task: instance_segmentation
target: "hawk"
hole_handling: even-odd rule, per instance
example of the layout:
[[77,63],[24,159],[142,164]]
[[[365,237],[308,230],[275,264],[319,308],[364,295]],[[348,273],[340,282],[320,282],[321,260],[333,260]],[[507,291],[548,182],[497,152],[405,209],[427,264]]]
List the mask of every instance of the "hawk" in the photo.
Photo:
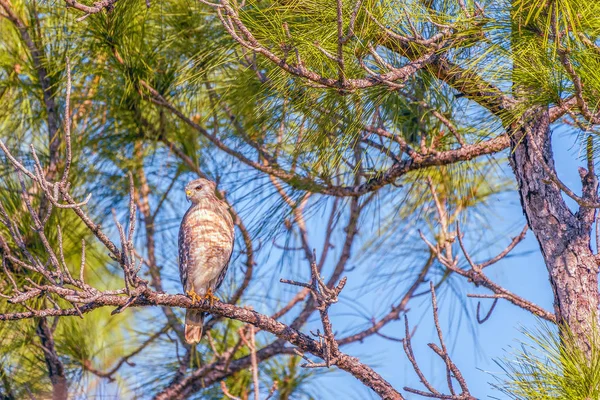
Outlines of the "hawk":
[[[224,279],[234,246],[234,225],[226,203],[218,199],[215,194],[216,183],[205,179],[196,179],[187,184],[185,189],[186,197],[192,204],[185,214],[180,225],[178,245],[179,255],[179,272],[184,291],[195,302],[205,299],[213,302],[216,298],[213,294],[219,287]],[[188,308],[186,312],[185,325],[185,338],[188,343],[198,343],[202,337],[203,321],[206,313]]]

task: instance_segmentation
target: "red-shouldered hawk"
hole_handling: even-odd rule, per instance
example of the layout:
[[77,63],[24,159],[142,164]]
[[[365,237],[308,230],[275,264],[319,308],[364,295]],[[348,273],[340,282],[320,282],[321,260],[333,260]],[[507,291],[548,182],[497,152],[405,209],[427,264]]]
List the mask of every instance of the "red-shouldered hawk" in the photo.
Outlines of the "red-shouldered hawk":
[[[192,204],[183,217],[179,232],[179,266],[180,276],[184,291],[195,302],[201,299],[215,300],[214,293],[222,283],[232,254],[234,243],[234,224],[227,205],[215,196],[215,183],[205,179],[196,179],[187,184],[185,190],[187,198]],[[188,308],[186,312],[185,325],[185,338],[188,343],[197,343],[201,340],[203,321],[206,313]]]

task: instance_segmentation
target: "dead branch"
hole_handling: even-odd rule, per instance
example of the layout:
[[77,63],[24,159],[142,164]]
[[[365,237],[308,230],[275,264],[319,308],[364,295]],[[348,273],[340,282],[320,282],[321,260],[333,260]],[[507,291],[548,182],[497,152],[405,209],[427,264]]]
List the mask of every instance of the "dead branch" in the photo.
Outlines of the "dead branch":
[[[305,283],[284,279],[279,280],[283,283],[307,288],[310,292],[315,303],[315,307],[320,313],[324,334],[316,333],[324,350],[324,366],[328,367],[336,363],[339,352],[339,346],[335,338],[328,312],[329,306],[337,302],[339,294],[345,285],[346,281],[345,277],[341,279],[337,286],[331,288],[326,285],[318,270],[317,261],[311,262],[311,283]],[[316,255],[313,255],[312,259],[316,261]]]
[[265,400],[269,400],[274,395],[278,388],[278,382],[276,381],[274,381]]
[[223,393],[228,399],[235,400],[240,400],[242,399],[238,397],[231,394],[228,389],[224,380],[220,382],[221,389]]
[[255,328],[252,324],[248,328],[248,338],[245,337],[245,332],[240,330],[240,337],[243,342],[250,351],[253,385],[254,400],[260,400],[260,393],[258,373],[258,363],[256,353],[257,351],[255,339]]
[[[412,349],[411,338],[409,331],[408,319],[405,315],[405,329],[406,335],[403,344],[405,352],[415,371],[428,392],[404,386],[404,390],[424,397],[440,399],[459,400],[477,400],[470,393],[464,377],[458,368],[451,359],[446,347],[439,321],[439,314],[434,285],[430,281],[430,289],[432,297],[432,306],[434,321],[440,345],[440,346],[430,342],[428,345],[444,362],[446,367],[447,385],[450,394],[444,394],[434,388],[424,375],[416,360]],[[460,388],[460,393],[456,393],[454,386],[454,381],[457,382]]]
[[[520,307],[540,317],[549,321],[555,322],[556,318],[553,314],[545,310],[539,306],[511,292],[489,279],[483,272],[483,268],[498,262],[509,254],[512,249],[523,239],[527,230],[527,226],[522,230],[521,234],[512,240],[508,247],[496,256],[484,262],[477,264],[471,258],[464,245],[458,223],[456,223],[456,232],[450,232],[449,227],[450,221],[446,207],[438,198],[436,190],[432,182],[430,180],[429,185],[435,203],[441,230],[438,242],[434,245],[427,239],[423,233],[419,231],[421,238],[427,245],[432,252],[443,265],[451,271],[466,278],[477,286],[483,286],[495,293],[491,298],[503,298]],[[464,256],[470,267],[469,269],[463,269],[458,266],[458,258],[453,255],[452,244],[456,237]]]

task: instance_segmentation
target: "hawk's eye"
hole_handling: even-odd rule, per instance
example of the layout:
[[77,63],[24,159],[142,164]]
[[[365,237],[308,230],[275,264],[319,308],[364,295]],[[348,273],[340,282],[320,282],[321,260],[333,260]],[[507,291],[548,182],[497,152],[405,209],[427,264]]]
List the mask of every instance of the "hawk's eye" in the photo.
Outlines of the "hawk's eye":
[[203,186],[199,185],[195,187],[195,190],[200,190],[203,188],[201,187]]

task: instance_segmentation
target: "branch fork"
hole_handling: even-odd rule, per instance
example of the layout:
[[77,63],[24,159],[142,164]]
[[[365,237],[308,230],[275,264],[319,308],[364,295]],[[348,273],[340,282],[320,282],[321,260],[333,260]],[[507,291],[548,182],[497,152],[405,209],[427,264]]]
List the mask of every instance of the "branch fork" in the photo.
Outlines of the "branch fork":
[[311,265],[311,283],[306,283],[283,279],[279,280],[284,283],[309,289],[315,304],[315,308],[319,311],[324,332],[322,334],[318,329],[316,333],[312,333],[318,339],[323,351],[323,358],[325,362],[317,364],[310,361],[302,366],[313,368],[318,367],[329,367],[336,363],[339,352],[339,345],[336,339],[328,313],[328,309],[330,305],[338,302],[339,295],[348,280],[344,276],[335,287],[328,287],[324,281],[320,273],[317,264],[314,250]]

